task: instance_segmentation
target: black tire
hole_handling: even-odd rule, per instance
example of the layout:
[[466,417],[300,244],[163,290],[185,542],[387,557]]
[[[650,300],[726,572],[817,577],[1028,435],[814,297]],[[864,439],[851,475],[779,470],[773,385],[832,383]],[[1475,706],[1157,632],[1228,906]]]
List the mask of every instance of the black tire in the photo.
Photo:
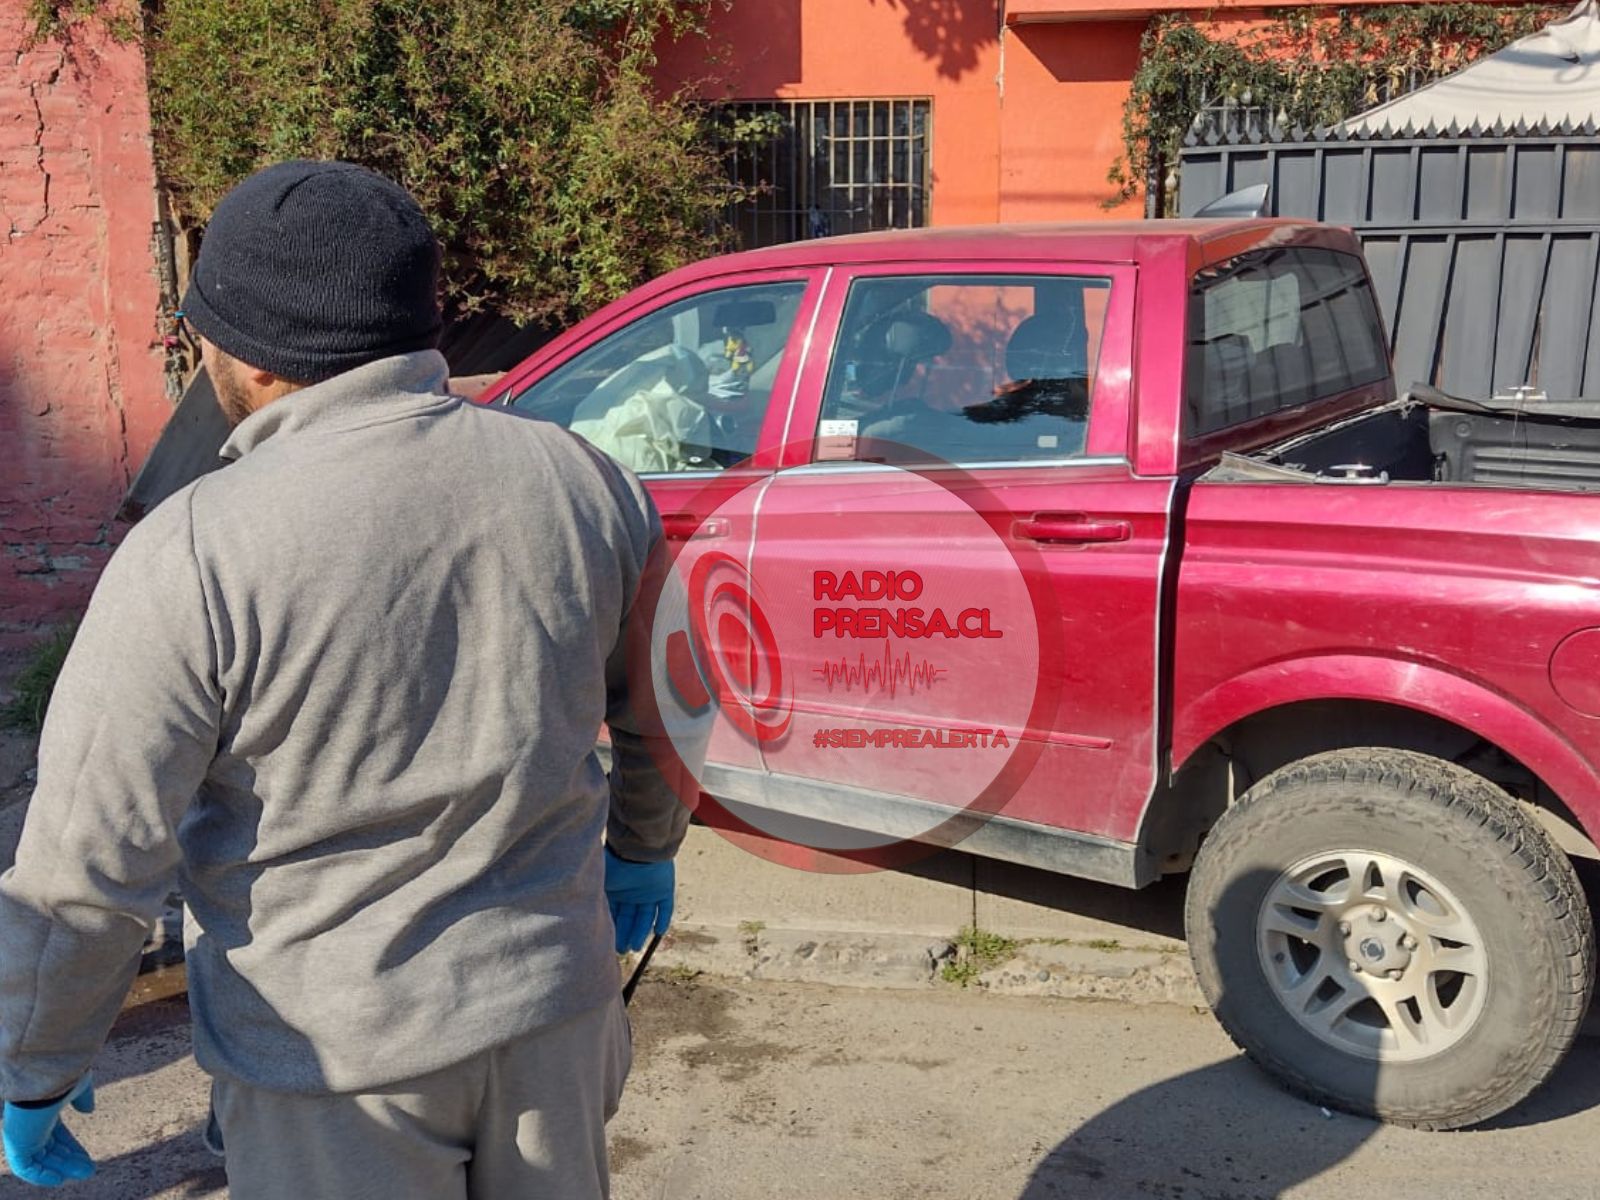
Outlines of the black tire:
[[[1350,749],[1318,755],[1281,768],[1255,786],[1217,822],[1201,847],[1188,887],[1185,918],[1188,942],[1200,986],[1224,1029],[1248,1056],[1291,1091],[1322,1105],[1399,1124],[1432,1129],[1460,1128],[1485,1121],[1520,1102],[1548,1077],[1570,1047],[1588,1006],[1594,979],[1594,935],[1591,917],[1573,866],[1540,825],[1501,789],[1466,769],[1421,754],[1387,749]],[[1481,971],[1473,971],[1475,1013],[1418,1060],[1396,1061],[1378,1045],[1365,1057],[1313,1033],[1280,997],[1284,982],[1268,976],[1284,958],[1258,929],[1269,895],[1279,900],[1289,867],[1344,850],[1374,852],[1416,867],[1451,892],[1481,935]],[[1322,945],[1336,932],[1348,937],[1349,922],[1310,910]],[[1375,971],[1363,976],[1351,958],[1345,978],[1355,988],[1384,986]],[[1341,1007],[1350,1003],[1334,984],[1323,983]],[[1311,980],[1321,967],[1307,967],[1301,977]]]

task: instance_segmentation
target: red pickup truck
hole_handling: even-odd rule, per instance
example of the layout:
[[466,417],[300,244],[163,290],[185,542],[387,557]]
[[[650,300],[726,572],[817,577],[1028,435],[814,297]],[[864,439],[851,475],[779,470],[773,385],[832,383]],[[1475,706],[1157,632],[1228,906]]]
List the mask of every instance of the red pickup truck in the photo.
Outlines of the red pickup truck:
[[1477,1123],[1512,1106],[1547,1077],[1571,1045],[1592,993],[1592,919],[1573,866],[1551,832],[1587,847],[1600,830],[1600,522],[1600,442],[1572,415],[1531,406],[1510,414],[1422,389],[1397,397],[1372,282],[1347,230],[1253,219],[911,231],[798,243],[706,261],[654,281],[544,347],[480,397],[564,424],[640,473],[660,507],[679,578],[644,614],[660,720],[715,822],[866,861],[891,861],[909,845],[943,845],[1132,887],[1188,871],[1187,934],[1199,979],[1221,1022],[1252,1058],[1298,1093],[1343,1109],[1434,1129]]

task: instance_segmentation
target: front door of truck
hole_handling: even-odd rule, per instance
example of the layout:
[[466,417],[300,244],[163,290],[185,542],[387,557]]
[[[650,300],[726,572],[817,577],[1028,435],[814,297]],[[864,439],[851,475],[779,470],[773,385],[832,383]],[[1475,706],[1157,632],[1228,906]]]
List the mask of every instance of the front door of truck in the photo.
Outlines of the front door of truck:
[[[724,276],[687,286],[624,313],[563,354],[508,382],[505,404],[567,427],[638,474],[656,501],[673,564],[670,585],[634,616],[657,645],[651,661],[659,677],[648,699],[685,760],[703,775],[705,762],[761,771],[759,746],[706,691],[720,663],[739,661],[741,648],[725,645],[735,621],[697,628],[693,616],[707,605],[684,598],[692,586],[710,594],[728,573],[738,578],[750,567],[756,500],[779,460],[774,452],[789,415],[803,347],[819,298],[825,272],[805,269]],[[537,514],[525,514],[527,535],[540,537]]]
[[[1127,265],[883,265],[833,274],[824,300],[816,344],[831,338],[832,355],[814,352],[801,380],[787,440],[805,445],[804,465],[777,472],[762,495],[751,572],[773,603],[770,638],[781,653],[788,716],[780,733],[761,742],[768,801],[821,819],[917,837],[953,809],[1128,839],[1155,777],[1159,593],[1173,483],[1135,477],[1129,459],[1135,269]],[[861,821],[869,808],[898,813]]]

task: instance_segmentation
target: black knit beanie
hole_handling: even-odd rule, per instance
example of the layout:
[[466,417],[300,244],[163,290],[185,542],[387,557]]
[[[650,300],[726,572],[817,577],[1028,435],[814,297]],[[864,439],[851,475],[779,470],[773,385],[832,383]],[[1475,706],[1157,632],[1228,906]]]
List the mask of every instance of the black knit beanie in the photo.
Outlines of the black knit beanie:
[[218,204],[207,226],[183,303],[184,317],[201,336],[241,362],[298,383],[315,383],[377,359],[436,346],[442,322],[437,299],[439,247],[418,204],[401,186],[364,168],[344,162],[292,160],[264,168],[239,183]]

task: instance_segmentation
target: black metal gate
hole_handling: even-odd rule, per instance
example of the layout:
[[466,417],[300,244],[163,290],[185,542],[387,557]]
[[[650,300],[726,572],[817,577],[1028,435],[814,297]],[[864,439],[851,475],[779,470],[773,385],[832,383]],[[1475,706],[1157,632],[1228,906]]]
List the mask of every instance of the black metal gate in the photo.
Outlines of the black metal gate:
[[1400,387],[1419,381],[1468,397],[1515,396],[1520,387],[1557,399],[1600,398],[1600,138],[1593,121],[1580,128],[1477,128],[1351,136],[1334,131],[1294,132],[1281,141],[1268,134],[1209,133],[1182,150],[1179,207],[1184,216],[1234,190],[1268,182],[1270,214],[1310,218],[1353,227],[1363,241],[1389,331]]

